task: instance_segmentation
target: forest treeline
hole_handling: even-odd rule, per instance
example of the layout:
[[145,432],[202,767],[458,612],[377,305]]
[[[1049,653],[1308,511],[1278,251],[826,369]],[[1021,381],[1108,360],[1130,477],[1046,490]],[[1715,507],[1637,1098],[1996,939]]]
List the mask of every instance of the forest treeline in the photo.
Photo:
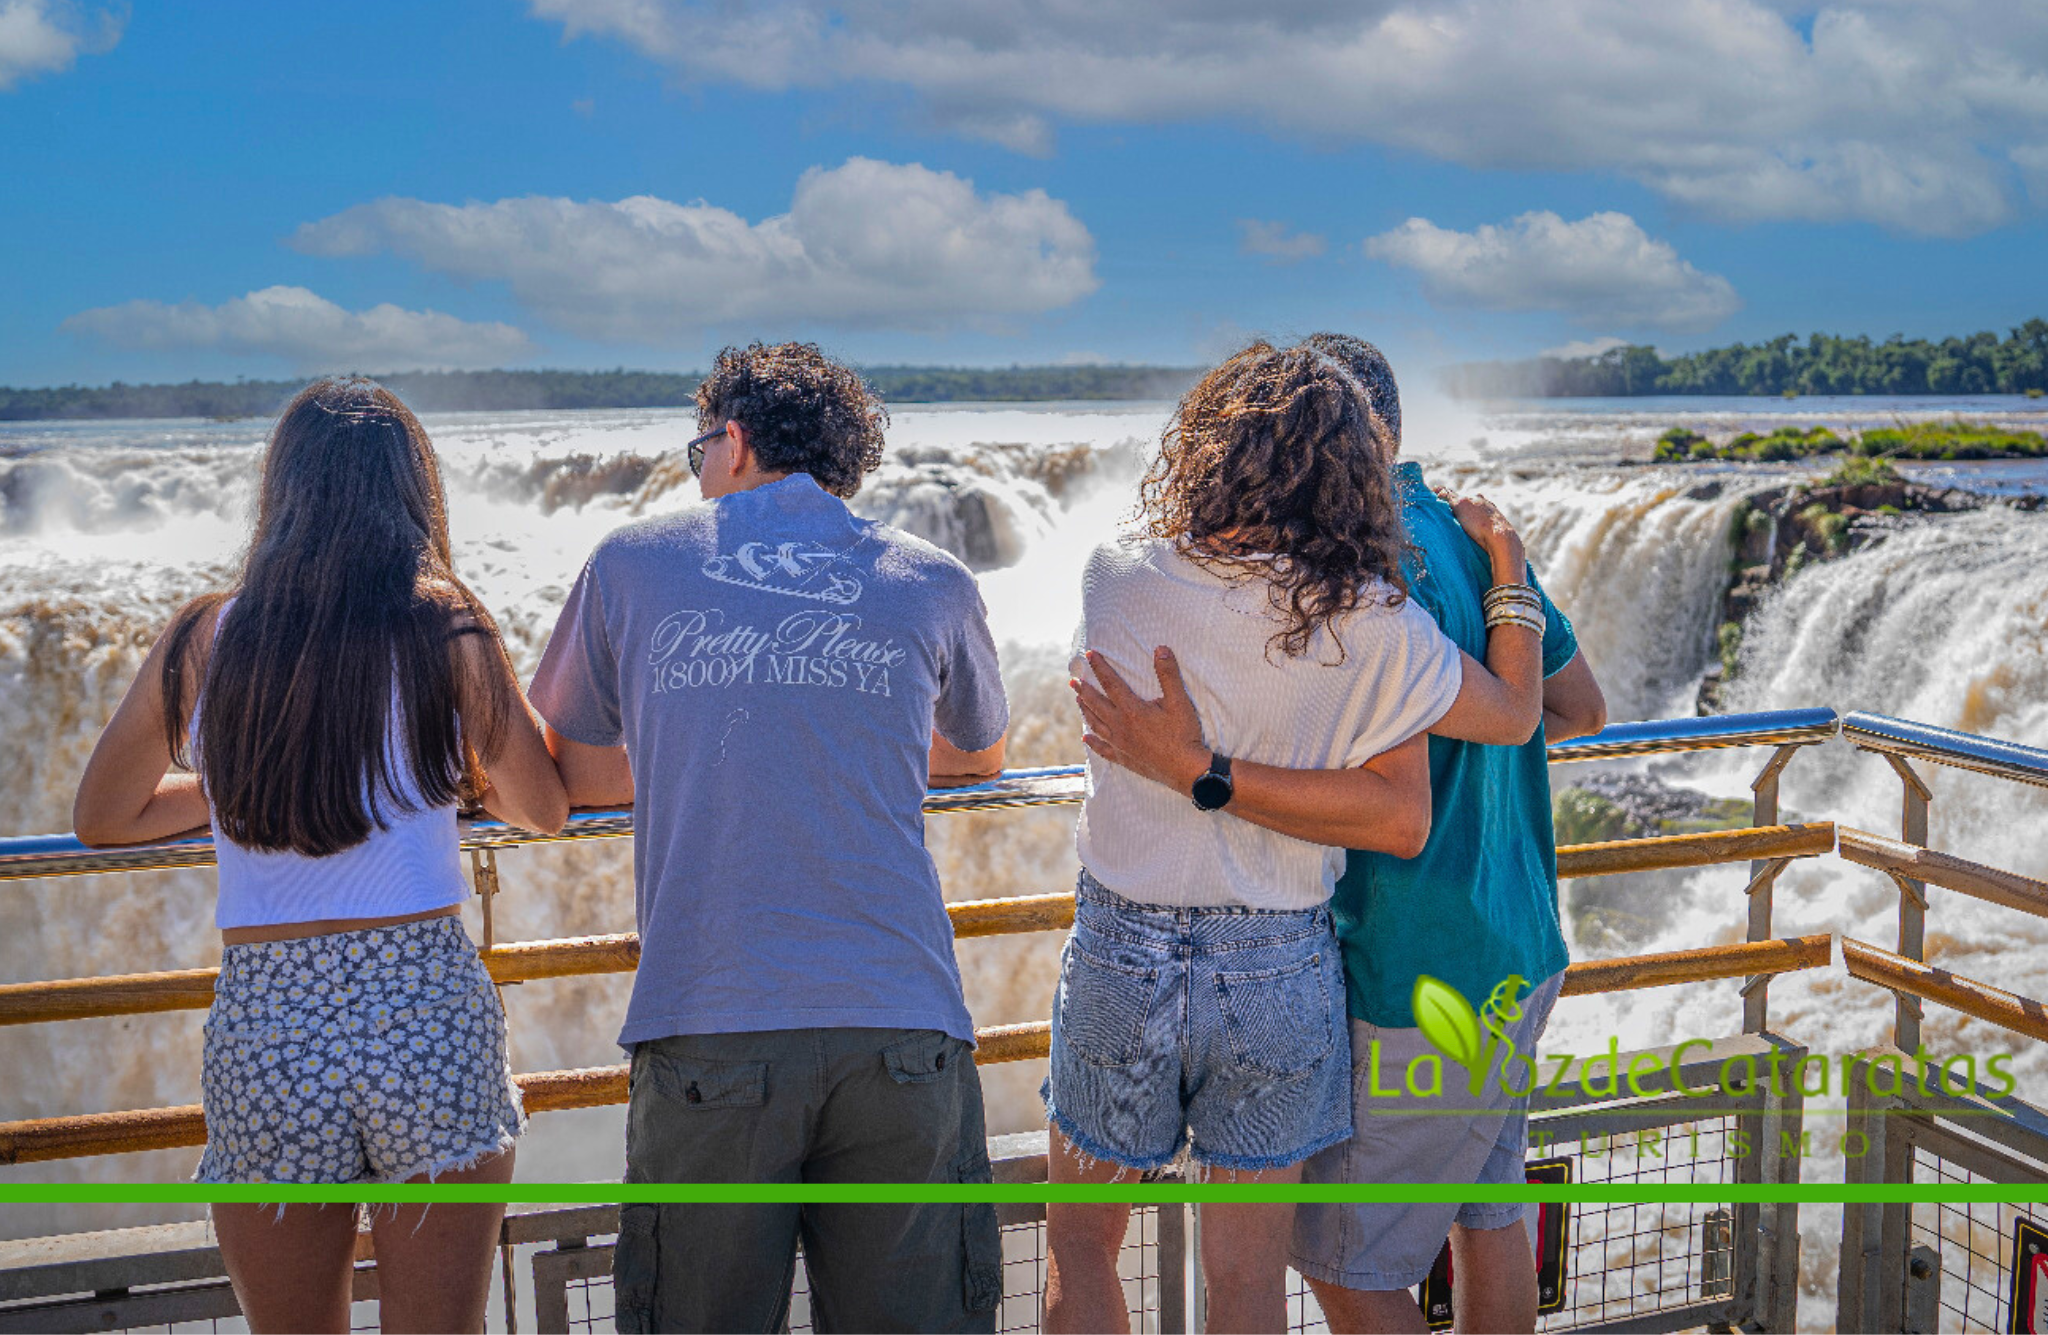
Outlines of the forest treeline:
[[[377,377],[420,412],[676,407],[690,405],[701,374],[616,370],[603,371],[523,370],[409,372]],[[1191,368],[1079,365],[982,368],[880,366],[863,370],[883,398],[891,402],[1034,401],[1174,398],[1196,378]],[[268,417],[275,414],[304,381],[247,380],[208,382],[0,389],[0,420]]]
[[1790,333],[1760,344],[1740,344],[1664,358],[1650,345],[1624,345],[1584,358],[1545,357],[1524,361],[1471,363],[1449,368],[1444,375],[1447,391],[1462,398],[1591,397],[1658,395],[1944,395],[2048,393],[2048,321],[2036,317],[2001,337],[1990,331],[1933,341],[1812,334],[1803,340]]

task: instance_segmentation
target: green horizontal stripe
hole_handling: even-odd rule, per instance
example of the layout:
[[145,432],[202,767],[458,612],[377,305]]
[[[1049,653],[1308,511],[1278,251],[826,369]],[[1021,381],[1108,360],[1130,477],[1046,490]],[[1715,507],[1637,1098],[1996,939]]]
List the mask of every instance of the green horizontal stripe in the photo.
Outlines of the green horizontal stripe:
[[509,1184],[251,1185],[78,1183],[0,1185],[0,1203],[531,1203],[535,1204],[706,1203],[1067,1203],[1284,1202],[1519,1203],[1555,1201],[1590,1204],[1623,1203],[1865,1202],[2030,1203],[2048,1200],[2048,1184],[1823,1184],[1771,1185],[1692,1183],[1263,1185],[1216,1183],[1061,1185],[1035,1184],[650,1184],[517,1182]]

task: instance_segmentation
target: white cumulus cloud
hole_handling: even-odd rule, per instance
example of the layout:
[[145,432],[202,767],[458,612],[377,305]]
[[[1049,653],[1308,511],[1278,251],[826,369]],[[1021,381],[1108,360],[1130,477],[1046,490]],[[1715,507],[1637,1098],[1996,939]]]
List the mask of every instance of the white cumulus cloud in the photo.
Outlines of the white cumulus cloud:
[[694,85],[904,90],[927,121],[1034,154],[1051,150],[1059,123],[1243,122],[1311,142],[1373,142],[1480,168],[1599,170],[1636,179],[1695,209],[1729,219],[1864,220],[1919,233],[1966,234],[2009,221],[2019,192],[2009,149],[2048,138],[2048,4],[2035,0],[1816,0],[1372,0],[1270,0],[853,0],[530,0],[533,12],[574,36],[624,41]]
[[84,311],[67,319],[61,327],[123,347],[154,350],[210,349],[281,357],[305,373],[500,366],[529,356],[535,349],[523,331],[502,322],[469,322],[441,312],[410,310],[386,303],[355,313],[300,286],[273,286],[212,306],[196,302],[173,304],[144,300]]
[[1239,222],[1241,253],[1263,257],[1274,263],[1292,263],[1323,255],[1327,249],[1327,239],[1320,234],[1292,230],[1284,222],[1244,219]]
[[1418,216],[1364,243],[1367,255],[1416,272],[1432,302],[1506,311],[1541,310],[1561,312],[1581,323],[1696,331],[1706,329],[1741,308],[1741,300],[1725,277],[1703,273],[1679,257],[1670,243],[1649,237],[1629,215],[1604,211],[1570,223],[1551,211],[1528,212],[1502,225],[1485,224],[1469,232],[1446,229]]
[[450,205],[403,198],[380,199],[300,227],[292,244],[309,253],[344,257],[390,251],[457,280],[505,282],[516,299],[551,325],[600,341],[670,342],[714,326],[820,324],[849,328],[936,328],[1040,313],[1070,304],[1096,289],[1094,239],[1062,202],[1037,189],[1015,194],[980,193],[961,176],[855,157],[836,169],[811,168],[797,182],[789,212],[755,222],[704,201],[681,203],[643,195],[612,202],[530,197]]
[[122,17],[108,10],[89,15],[82,7],[67,0],[0,0],[0,91],[8,90],[22,79],[68,69],[79,55],[109,50],[118,40],[124,25]]

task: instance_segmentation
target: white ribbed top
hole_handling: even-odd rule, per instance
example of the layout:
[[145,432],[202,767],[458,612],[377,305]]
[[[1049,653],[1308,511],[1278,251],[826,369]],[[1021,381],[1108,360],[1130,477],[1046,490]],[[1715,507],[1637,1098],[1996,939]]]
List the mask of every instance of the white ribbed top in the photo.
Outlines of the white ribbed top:
[[[1353,767],[1426,730],[1450,708],[1463,681],[1460,651],[1413,600],[1391,610],[1378,602],[1342,618],[1334,627],[1346,653],[1341,660],[1328,630],[1319,631],[1304,655],[1294,658],[1267,644],[1284,623],[1271,609],[1266,581],[1235,584],[1189,560],[1163,539],[1104,544],[1092,554],[1084,576],[1083,613],[1073,670],[1083,680],[1093,680],[1079,650],[1096,649],[1143,697],[1158,697],[1153,651],[1162,644],[1173,648],[1211,747],[1235,758],[1289,768]],[[1307,909],[1325,902],[1342,870],[1345,853],[1254,826],[1228,812],[1202,812],[1183,794],[1112,765],[1090,752],[1089,789],[1078,828],[1079,860],[1104,886],[1127,899],[1149,904]]]
[[[426,807],[397,732],[400,702],[395,683],[384,744],[399,795],[416,809],[398,811],[386,794],[375,805],[384,827],[374,825],[363,843],[322,858],[287,851],[253,850],[236,844],[214,831],[218,870],[217,928],[228,929],[344,919],[403,916],[461,904],[468,890],[461,868],[456,806]],[[195,705],[191,727],[196,752],[200,708]],[[224,605],[215,623],[216,635],[231,603]]]

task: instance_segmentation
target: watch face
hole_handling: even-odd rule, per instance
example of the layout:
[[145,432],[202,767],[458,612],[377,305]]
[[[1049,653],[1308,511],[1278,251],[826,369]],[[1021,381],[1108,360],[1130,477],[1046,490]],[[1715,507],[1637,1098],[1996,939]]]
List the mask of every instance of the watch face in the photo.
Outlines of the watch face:
[[1233,787],[1228,779],[1213,773],[1206,773],[1194,782],[1191,791],[1192,798],[1197,806],[1205,810],[1216,810],[1225,805],[1233,794]]

